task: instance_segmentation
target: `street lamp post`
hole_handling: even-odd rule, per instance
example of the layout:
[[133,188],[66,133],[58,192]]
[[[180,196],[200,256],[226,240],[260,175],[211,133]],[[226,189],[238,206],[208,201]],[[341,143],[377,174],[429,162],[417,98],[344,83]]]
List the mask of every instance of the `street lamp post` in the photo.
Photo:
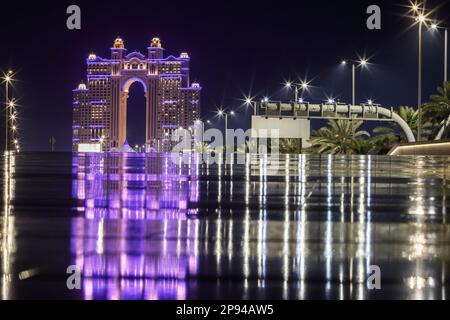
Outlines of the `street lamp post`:
[[304,91],[309,89],[309,83],[306,81],[302,81],[301,83],[297,84],[298,83],[287,82],[286,85],[287,88],[294,88],[294,110],[296,110],[298,109],[299,97],[298,97],[300,89]]
[[10,113],[9,89],[10,82],[12,81],[12,76],[13,72],[12,71],[8,71],[4,76],[5,88],[5,136],[5,151],[9,151],[9,122],[11,114]]
[[437,30],[442,29],[444,30],[444,82],[447,82],[448,80],[448,28],[439,26],[435,23],[431,25],[431,29],[433,30]]
[[219,109],[218,114],[220,117],[224,117],[225,129],[225,145],[227,148],[228,144],[227,138],[228,121],[228,115],[234,116],[235,115],[234,111],[230,111],[229,115],[226,111],[220,110]]
[[352,66],[352,105],[354,106],[356,103],[356,70],[355,63],[353,63]]
[[444,81],[447,82],[448,80],[448,30],[449,29],[445,28],[444,35],[444,53],[445,57],[444,58]]
[[361,67],[363,68],[367,66],[368,62],[368,60],[364,58],[358,61],[354,60],[343,60],[341,63],[341,65],[347,65],[347,61],[351,61],[352,63],[352,105],[356,105],[356,69],[357,67]]
[[256,116],[257,114],[257,107],[255,102],[253,102],[252,98],[248,98],[248,96],[245,100],[245,104],[252,107],[253,111],[253,115]]
[[422,96],[422,38],[423,24],[425,20],[425,16],[423,14],[419,14],[418,18],[417,19],[419,23],[418,24],[419,28],[418,43],[418,124],[417,141],[421,141],[422,127],[422,116],[421,112]]

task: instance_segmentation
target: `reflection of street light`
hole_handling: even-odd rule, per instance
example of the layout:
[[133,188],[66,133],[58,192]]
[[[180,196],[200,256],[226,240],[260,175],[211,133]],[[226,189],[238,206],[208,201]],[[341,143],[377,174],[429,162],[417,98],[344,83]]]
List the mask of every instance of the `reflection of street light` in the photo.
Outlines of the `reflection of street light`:
[[352,62],[352,105],[356,105],[356,68],[358,67],[365,68],[367,67],[369,63],[368,59],[364,58],[359,59],[361,60],[342,60],[340,64],[344,66],[347,65],[348,61]]

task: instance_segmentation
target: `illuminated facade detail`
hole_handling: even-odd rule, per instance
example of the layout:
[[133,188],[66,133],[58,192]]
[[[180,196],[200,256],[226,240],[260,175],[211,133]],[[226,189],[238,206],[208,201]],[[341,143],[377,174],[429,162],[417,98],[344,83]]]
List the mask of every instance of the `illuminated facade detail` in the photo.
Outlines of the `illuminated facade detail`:
[[81,84],[73,92],[73,151],[78,151],[78,144],[101,143],[103,152],[121,148],[126,140],[126,119],[128,94],[130,86],[136,82],[140,83],[144,90],[146,98],[146,127],[145,142],[147,150],[159,144],[160,140],[166,139],[172,132],[180,127],[187,128],[193,126],[196,120],[200,119],[200,96],[202,88],[198,83],[190,83],[190,58],[187,52],[181,53],[179,57],[170,56],[164,57],[164,49],[159,38],[153,38],[150,43],[147,56],[139,52],[135,51],[128,54],[123,41],[120,37],[114,40],[110,59],[104,59],[92,53],[87,57],[87,84]]

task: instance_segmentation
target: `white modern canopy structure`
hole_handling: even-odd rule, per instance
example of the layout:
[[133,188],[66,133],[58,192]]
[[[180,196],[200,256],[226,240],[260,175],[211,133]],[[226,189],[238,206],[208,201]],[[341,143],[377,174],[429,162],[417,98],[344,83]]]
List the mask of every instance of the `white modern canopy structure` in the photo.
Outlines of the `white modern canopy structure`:
[[320,104],[298,103],[263,102],[258,105],[260,112],[258,116],[267,117],[274,117],[313,120],[314,119],[343,119],[369,121],[392,121],[398,124],[405,134],[409,143],[417,141],[411,129],[405,121],[396,113],[391,109],[385,108],[378,105],[348,105],[336,103],[334,104]]

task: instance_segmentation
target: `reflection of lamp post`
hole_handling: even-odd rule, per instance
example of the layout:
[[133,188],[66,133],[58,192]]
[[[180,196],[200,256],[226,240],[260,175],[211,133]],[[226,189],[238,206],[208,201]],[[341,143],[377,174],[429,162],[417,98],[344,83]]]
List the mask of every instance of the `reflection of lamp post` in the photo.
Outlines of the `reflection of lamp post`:
[[363,58],[358,61],[354,60],[343,60],[340,65],[347,65],[348,61],[352,62],[352,105],[356,105],[356,68],[359,67],[363,68],[367,67],[368,63],[368,59]]

